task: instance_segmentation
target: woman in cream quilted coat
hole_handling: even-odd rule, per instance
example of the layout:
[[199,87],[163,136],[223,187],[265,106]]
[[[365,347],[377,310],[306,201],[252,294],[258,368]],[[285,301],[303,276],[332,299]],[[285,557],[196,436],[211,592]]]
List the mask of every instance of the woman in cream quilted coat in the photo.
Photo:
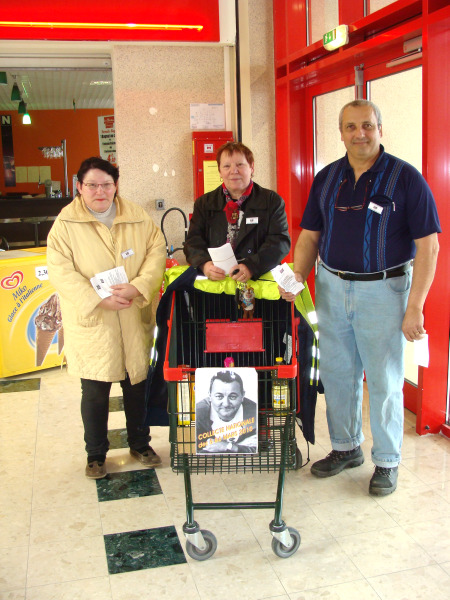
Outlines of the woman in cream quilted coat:
[[[154,321],[151,301],[160,288],[165,266],[166,252],[163,234],[147,213],[138,205],[122,198],[117,194],[119,169],[97,156],[84,160],[78,172],[77,194],[73,201],[60,212],[49,234],[47,242],[47,259],[49,279],[59,294],[64,332],[65,352],[69,373],[81,377],[81,412],[84,425],[86,449],[88,457],[85,473],[88,478],[99,479],[106,475],[105,459],[109,447],[108,434],[109,394],[113,382],[119,382],[122,387],[130,453],[146,466],[153,467],[162,461],[149,445],[149,428],[145,426],[145,382],[148,368]],[[96,275],[119,267],[124,269],[128,282],[110,286],[110,295],[102,299],[89,280]]]

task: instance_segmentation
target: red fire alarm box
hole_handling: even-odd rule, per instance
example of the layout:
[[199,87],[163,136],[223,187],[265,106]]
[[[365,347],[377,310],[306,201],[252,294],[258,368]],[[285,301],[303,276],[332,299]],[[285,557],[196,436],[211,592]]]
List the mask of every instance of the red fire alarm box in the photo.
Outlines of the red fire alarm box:
[[220,176],[218,172],[216,160],[216,153],[220,146],[228,141],[233,141],[233,133],[230,131],[196,131],[192,133],[193,159],[194,193],[194,200],[203,194],[216,188],[220,185]]

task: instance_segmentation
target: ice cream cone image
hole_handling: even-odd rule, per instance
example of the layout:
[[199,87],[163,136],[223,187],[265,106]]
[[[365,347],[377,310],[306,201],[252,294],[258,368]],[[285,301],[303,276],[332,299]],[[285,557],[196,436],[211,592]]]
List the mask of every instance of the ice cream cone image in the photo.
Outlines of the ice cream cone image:
[[36,366],[41,366],[49,349],[53,339],[55,332],[42,330],[37,328],[36,331]]
[[[61,314],[58,295],[55,293],[45,302],[39,308],[38,313],[35,319],[36,333],[36,366],[42,366],[56,332],[62,330],[62,325]],[[58,345],[58,354],[60,353],[64,344],[63,334],[59,336]]]

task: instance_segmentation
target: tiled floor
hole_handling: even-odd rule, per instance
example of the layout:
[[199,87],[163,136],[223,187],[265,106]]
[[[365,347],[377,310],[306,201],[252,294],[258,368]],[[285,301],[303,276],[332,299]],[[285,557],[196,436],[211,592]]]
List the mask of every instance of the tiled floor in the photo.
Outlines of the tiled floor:
[[[110,419],[112,449],[107,456],[108,478],[94,483],[84,477],[85,456],[79,405],[79,382],[58,369],[0,381],[0,600],[177,600],[257,600],[261,599],[286,600],[442,600],[450,598],[450,441],[440,436],[416,436],[413,415],[407,412],[402,463],[399,470],[399,489],[391,496],[379,499],[368,496],[368,484],[373,468],[370,461],[370,432],[364,407],[366,464],[329,479],[314,478],[307,467],[287,475],[283,519],[302,534],[302,543],[296,555],[284,560],[273,555],[268,525],[274,516],[271,510],[204,511],[195,515],[202,528],[212,531],[219,542],[215,555],[205,563],[192,560],[186,553],[182,526],[186,518],[183,478],[169,469],[168,428],[154,428],[152,444],[164,460],[161,468],[145,470],[129,454],[124,446],[124,420],[118,384],[113,386]],[[276,475],[254,473],[193,475],[194,499],[206,501],[274,501]],[[325,419],[324,400],[319,398],[316,422],[317,443],[310,450],[312,461],[323,457],[330,449]],[[306,456],[306,444],[299,432],[299,447]]]

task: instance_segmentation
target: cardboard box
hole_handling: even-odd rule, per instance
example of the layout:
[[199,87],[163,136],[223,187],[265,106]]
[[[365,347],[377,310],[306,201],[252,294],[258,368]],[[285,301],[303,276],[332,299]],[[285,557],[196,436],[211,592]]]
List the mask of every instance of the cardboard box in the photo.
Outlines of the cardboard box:
[[192,454],[196,454],[195,441],[195,425],[190,426],[181,426],[177,427],[177,450],[179,454],[186,454],[184,453]]

